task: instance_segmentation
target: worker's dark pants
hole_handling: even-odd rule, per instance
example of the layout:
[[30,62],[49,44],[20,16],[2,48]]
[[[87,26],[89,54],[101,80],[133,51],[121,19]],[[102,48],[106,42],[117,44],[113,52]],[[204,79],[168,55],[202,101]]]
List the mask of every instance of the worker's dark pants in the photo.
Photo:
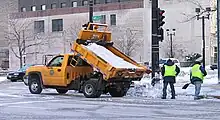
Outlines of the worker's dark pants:
[[170,84],[171,92],[172,98],[175,98],[175,92],[174,83],[169,82],[164,81],[163,84],[164,82],[163,87],[163,97],[166,98],[167,94],[167,90],[168,82]]

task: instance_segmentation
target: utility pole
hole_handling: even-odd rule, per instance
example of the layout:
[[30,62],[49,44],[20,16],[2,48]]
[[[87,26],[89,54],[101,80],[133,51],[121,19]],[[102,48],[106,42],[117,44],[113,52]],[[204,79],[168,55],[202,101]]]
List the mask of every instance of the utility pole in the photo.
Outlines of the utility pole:
[[206,16],[202,15],[204,16],[200,17],[201,13],[200,12],[200,8],[196,8],[195,10],[197,14],[197,20],[202,19],[202,35],[203,47],[203,51],[202,49],[203,53],[203,56],[202,54],[203,58],[203,66],[205,69],[205,19],[209,19],[210,14],[209,11],[210,13],[211,9],[210,7],[207,7],[205,12],[209,12],[208,13]]
[[220,17],[220,1],[218,0],[217,1],[217,44],[218,48],[217,46],[218,50],[218,66],[217,64],[218,72],[218,82],[220,85],[220,21],[219,23]]
[[153,79],[155,77],[155,73],[159,66],[159,42],[157,37],[158,29],[157,30],[158,24],[158,13],[157,15],[158,11],[158,0],[152,0],[152,77]]
[[173,29],[172,30],[172,34],[169,29],[165,30],[167,31],[167,36],[171,37],[170,38],[170,56],[168,57],[173,58],[174,57],[173,52],[173,36],[175,36],[175,31],[177,30]]

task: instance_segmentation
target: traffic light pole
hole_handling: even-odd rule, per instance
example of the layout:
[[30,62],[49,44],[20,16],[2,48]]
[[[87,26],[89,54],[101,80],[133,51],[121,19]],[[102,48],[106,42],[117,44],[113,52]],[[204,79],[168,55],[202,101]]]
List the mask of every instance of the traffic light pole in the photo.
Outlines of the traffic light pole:
[[[89,22],[92,23],[93,23],[93,8],[94,0],[90,0],[89,3]],[[89,29],[92,30],[93,30],[93,26],[91,25]]]
[[155,76],[155,72],[156,73],[159,67],[159,42],[157,34],[158,32],[158,12],[157,14],[158,10],[158,0],[152,0],[152,80]]
[[91,22],[92,24],[93,20],[93,0],[90,0],[89,3],[89,22]]

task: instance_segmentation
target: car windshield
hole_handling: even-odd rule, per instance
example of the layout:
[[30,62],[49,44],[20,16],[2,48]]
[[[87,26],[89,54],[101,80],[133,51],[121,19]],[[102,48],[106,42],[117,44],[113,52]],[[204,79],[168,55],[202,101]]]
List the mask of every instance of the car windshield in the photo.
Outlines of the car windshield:
[[165,60],[161,60],[163,59],[159,60],[159,64],[163,64],[167,61]]
[[174,63],[178,63],[178,61],[177,60],[173,60]]
[[23,67],[18,70],[19,71],[23,72],[27,70],[30,66],[33,66],[31,65],[24,65]]

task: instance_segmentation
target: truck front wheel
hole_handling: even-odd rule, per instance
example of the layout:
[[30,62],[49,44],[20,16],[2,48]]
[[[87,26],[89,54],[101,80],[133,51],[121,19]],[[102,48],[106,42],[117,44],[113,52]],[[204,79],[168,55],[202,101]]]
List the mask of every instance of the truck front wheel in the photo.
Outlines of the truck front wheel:
[[64,89],[56,89],[56,91],[60,94],[64,94],[68,92],[68,90]]
[[39,94],[43,91],[42,90],[41,84],[39,80],[35,78],[33,78],[30,80],[29,87],[29,91],[33,94]]
[[96,98],[100,97],[102,92],[97,90],[98,86],[98,80],[89,80],[85,82],[83,86],[83,93],[85,97],[90,98]]

